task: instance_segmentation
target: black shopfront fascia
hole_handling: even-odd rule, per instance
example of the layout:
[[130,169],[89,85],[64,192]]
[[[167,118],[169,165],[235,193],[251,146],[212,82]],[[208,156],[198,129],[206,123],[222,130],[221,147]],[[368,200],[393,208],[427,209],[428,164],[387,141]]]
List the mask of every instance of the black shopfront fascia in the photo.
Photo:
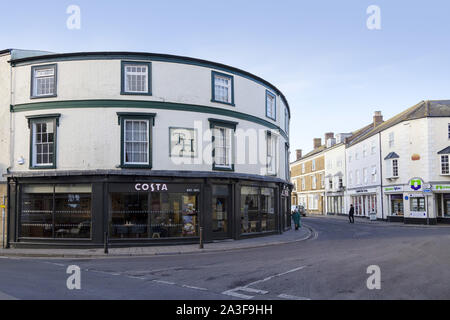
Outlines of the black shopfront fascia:
[[[10,212],[8,226],[8,244],[17,247],[45,247],[50,246],[55,248],[74,247],[101,247],[104,243],[104,235],[109,229],[110,220],[109,213],[110,199],[109,194],[114,191],[129,192],[136,188],[136,184],[143,185],[160,184],[160,189],[164,183],[171,189],[166,192],[185,192],[198,194],[199,225],[204,227],[204,242],[213,242],[212,221],[212,186],[217,184],[230,186],[231,204],[231,209],[230,237],[236,240],[240,239],[281,233],[285,226],[283,222],[281,203],[281,191],[284,184],[272,182],[254,181],[236,179],[153,177],[144,177],[117,175],[89,176],[32,177],[20,178],[8,178],[9,208]],[[91,216],[92,226],[90,239],[20,238],[20,215],[22,203],[22,193],[23,187],[30,184],[36,185],[43,184],[90,184],[92,188]],[[274,189],[275,200],[275,215],[277,230],[243,235],[241,233],[241,186],[248,186]],[[198,243],[200,237],[148,239],[122,239],[110,240],[110,246],[139,246],[152,245]]]

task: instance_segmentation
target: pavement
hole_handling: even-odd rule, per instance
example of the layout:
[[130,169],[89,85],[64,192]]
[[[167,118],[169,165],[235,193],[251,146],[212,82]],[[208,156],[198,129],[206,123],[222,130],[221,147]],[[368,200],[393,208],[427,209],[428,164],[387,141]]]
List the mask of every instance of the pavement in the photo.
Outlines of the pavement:
[[105,254],[103,248],[80,249],[63,248],[65,249],[54,249],[20,248],[0,249],[0,257],[27,257],[74,258],[94,258],[144,256],[188,254],[226,251],[247,249],[292,243],[306,240],[313,235],[313,230],[309,227],[305,225],[297,231],[292,229],[283,233],[283,234],[252,238],[240,240],[227,240],[215,241],[211,243],[205,243],[203,249],[200,249],[198,244],[174,245],[158,246],[136,247],[131,247],[109,248],[109,253]]

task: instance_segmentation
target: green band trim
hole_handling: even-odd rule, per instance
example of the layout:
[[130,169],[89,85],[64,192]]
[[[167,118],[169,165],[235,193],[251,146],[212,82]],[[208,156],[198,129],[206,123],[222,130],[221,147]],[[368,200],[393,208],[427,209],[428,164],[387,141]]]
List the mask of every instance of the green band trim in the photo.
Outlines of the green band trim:
[[223,109],[219,108],[206,106],[165,102],[151,101],[117,100],[74,100],[70,101],[54,101],[12,105],[10,107],[11,112],[19,112],[40,110],[59,109],[93,108],[135,108],[150,109],[171,110],[195,112],[220,115],[244,120],[259,124],[274,130],[279,130],[281,135],[288,141],[289,140],[286,134],[281,128],[266,120],[250,115],[232,110]]

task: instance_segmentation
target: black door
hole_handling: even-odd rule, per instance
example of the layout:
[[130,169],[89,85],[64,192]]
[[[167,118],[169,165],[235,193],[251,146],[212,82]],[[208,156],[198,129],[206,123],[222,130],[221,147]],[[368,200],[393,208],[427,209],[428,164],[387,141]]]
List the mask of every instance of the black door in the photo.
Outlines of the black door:
[[231,196],[230,187],[227,185],[212,185],[212,227],[213,239],[222,239],[231,238],[231,220]]

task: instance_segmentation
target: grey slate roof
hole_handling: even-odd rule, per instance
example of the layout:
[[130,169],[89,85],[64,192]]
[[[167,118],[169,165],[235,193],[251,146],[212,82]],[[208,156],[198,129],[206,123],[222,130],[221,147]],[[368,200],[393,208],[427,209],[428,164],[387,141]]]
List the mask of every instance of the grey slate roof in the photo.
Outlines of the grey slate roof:
[[450,146],[438,152],[438,154],[450,154]]
[[385,160],[393,159],[397,159],[400,158],[399,155],[394,152],[392,152],[388,154],[384,159]]

